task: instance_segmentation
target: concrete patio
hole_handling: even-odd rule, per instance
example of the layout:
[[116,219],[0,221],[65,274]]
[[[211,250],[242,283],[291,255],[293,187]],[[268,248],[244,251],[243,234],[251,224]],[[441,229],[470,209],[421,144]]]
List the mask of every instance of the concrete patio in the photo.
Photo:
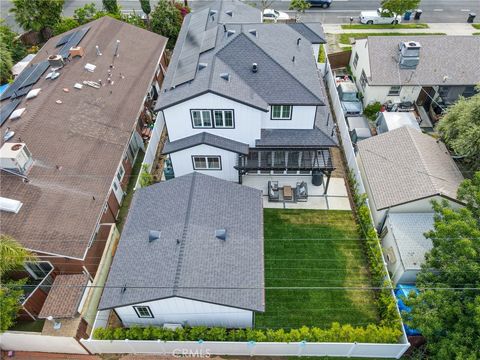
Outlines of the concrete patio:
[[[343,178],[331,177],[327,194],[324,196],[324,185],[318,186],[314,186],[311,181],[311,175],[244,175],[242,181],[242,185],[252,187],[263,191],[263,208],[305,209],[330,210],[351,210],[351,208],[345,181]],[[297,182],[306,181],[308,188],[308,197],[307,201],[299,202],[284,201],[270,202],[268,198],[268,181],[278,181],[279,187],[287,186],[296,187]],[[325,176],[324,183],[327,181]]]

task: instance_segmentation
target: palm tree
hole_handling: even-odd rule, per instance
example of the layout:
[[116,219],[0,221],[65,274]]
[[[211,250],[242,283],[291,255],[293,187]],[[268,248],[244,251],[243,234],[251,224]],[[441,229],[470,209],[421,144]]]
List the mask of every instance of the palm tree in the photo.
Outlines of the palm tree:
[[13,237],[6,235],[1,234],[0,237],[0,277],[9,271],[16,270],[22,267],[23,263],[27,261],[34,261],[36,257],[28,250],[22,247]]

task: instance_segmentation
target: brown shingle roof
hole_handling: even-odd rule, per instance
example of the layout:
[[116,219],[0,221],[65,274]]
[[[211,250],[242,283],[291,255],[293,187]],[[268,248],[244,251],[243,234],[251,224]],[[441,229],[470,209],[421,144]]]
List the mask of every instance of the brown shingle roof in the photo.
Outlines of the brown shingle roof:
[[88,281],[88,275],[84,274],[76,274],[72,275],[58,275],[55,279],[39,315],[39,318],[46,318],[50,316],[54,318],[69,318],[74,317],[77,313],[80,302],[86,288]]
[[[14,142],[20,137],[32,154],[35,164],[28,175],[29,183],[22,182],[20,178],[1,172],[0,177],[1,184],[0,191],[1,196],[21,201],[24,205],[18,214],[1,212],[1,232],[13,236],[27,248],[37,251],[83,259],[89,242],[93,235],[114,177],[133,129],[166,43],[166,38],[109,17],[105,17],[87,24],[90,29],[79,45],[85,49],[85,56],[73,58],[60,71],[61,75],[55,80],[45,80],[47,71],[34,87],[43,89],[37,97],[29,100],[23,99],[18,108],[26,107],[26,111],[20,119],[7,121],[2,127],[2,133],[8,125],[15,133]],[[36,56],[32,63],[39,63],[59,50],[55,46],[62,34],[49,40]],[[120,40],[119,57],[115,58],[112,79],[113,85],[107,84],[107,72],[112,61],[116,40]],[[88,80],[99,82],[100,78],[105,85],[99,89],[85,86],[80,90],[73,88],[73,84]],[[93,74],[84,69],[85,63],[97,65]],[[98,57],[94,48],[98,45],[103,55]],[[4,100],[0,105],[4,105],[10,100]],[[61,100],[63,104],[57,104],[55,100]]]
[[463,177],[448,152],[444,144],[434,138],[408,126],[405,126],[362,141],[358,143],[359,155],[371,192],[376,209],[379,210],[424,198],[439,195],[452,199],[456,199],[456,194]]

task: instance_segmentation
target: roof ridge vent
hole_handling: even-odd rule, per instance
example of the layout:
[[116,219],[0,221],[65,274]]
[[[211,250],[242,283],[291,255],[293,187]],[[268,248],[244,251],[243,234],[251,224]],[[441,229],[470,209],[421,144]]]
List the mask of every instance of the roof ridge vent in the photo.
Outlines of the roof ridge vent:
[[258,33],[257,35],[257,30],[255,29],[249,29],[248,32],[255,37],[257,37]]
[[198,70],[201,70],[207,67],[208,65],[209,64],[200,62],[198,65]]
[[150,230],[149,233],[149,243],[151,243],[155,241],[160,239],[161,235],[161,231],[155,230]]
[[227,81],[230,81],[230,74],[228,73],[222,73],[221,72],[220,77],[223,79]]
[[225,14],[230,15],[228,16],[233,17],[233,11],[232,10],[229,10],[225,11]]
[[234,35],[236,31],[234,30],[229,29],[231,30],[227,30],[227,37],[231,37],[229,36]]
[[220,240],[226,241],[227,236],[226,231],[226,229],[216,229],[215,232],[215,237]]

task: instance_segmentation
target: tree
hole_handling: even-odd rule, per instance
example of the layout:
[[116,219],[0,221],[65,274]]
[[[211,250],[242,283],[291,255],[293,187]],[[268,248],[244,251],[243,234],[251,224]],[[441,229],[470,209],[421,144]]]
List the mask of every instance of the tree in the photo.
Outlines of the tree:
[[[476,359],[480,358],[480,296],[478,289],[480,285],[480,229],[478,221],[468,207],[457,210],[451,208],[446,201],[441,203],[434,202],[434,229],[426,233],[426,237],[432,240],[433,246],[432,250],[426,255],[426,259],[417,278],[417,286],[420,290],[420,294],[407,300],[407,304],[413,309],[405,322],[410,326],[420,330],[427,340],[426,350],[431,357],[437,359]],[[479,190],[468,185],[462,185],[464,190],[468,189]]]
[[445,114],[441,119],[438,125],[438,130],[446,143],[457,155],[464,156],[465,160],[470,164],[473,170],[480,170],[480,93],[466,99],[462,97],[452,106],[447,109]]
[[406,11],[411,10],[417,9],[419,5],[421,0],[382,0],[381,3],[381,8],[395,14],[402,16]]
[[13,63],[16,63],[22,59],[27,55],[27,49],[23,43],[18,39],[18,34],[11,30],[9,26],[5,24],[4,20],[0,18],[0,43],[4,45],[6,49],[10,54]]
[[11,71],[11,69],[13,65],[12,58],[10,53],[3,42],[1,42],[0,45],[0,84],[2,84],[6,83],[10,81],[12,76]]
[[86,4],[82,7],[78,8],[74,10],[74,15],[73,17],[78,23],[80,25],[87,23],[95,19],[97,15],[100,11],[96,9],[95,3],[88,3],[90,4]]
[[154,10],[151,14],[151,30],[154,32],[164,36],[168,38],[167,48],[172,49],[174,46],[182,25],[183,19],[180,11],[172,2],[165,0],[160,0]]
[[148,164],[142,164],[142,171],[141,171],[139,183],[142,188],[145,187],[146,187],[152,184],[154,180],[152,175],[150,173]]
[[48,30],[53,28],[61,19],[61,14],[65,0],[12,0],[13,7],[9,10],[14,14],[15,21],[26,31],[35,31],[40,32],[45,39],[48,38]]
[[117,0],[102,0],[103,7],[106,12],[109,13],[114,14],[118,14],[120,13],[120,9],[118,5]]
[[[19,300],[20,296],[24,294],[21,286],[25,283],[24,279],[19,281],[8,281],[0,285],[0,332],[3,332],[13,325],[16,315],[21,306]],[[35,259],[34,255],[20,245],[16,240],[9,236],[5,235],[0,235],[0,278],[2,278],[9,272],[21,268],[25,261],[32,261]]]
[[290,2],[289,9],[290,10],[295,10],[296,12],[296,21],[298,22],[300,21],[300,17],[299,13],[305,13],[305,10],[309,9],[311,4],[304,0],[293,0]]
[[457,196],[459,200],[463,201],[468,209],[472,212],[473,216],[477,219],[480,225],[480,171],[477,171],[474,175],[472,179],[467,179],[463,181],[458,190]]
[[142,10],[146,15],[147,20],[148,28],[150,28],[150,17],[151,9],[150,0],[139,0],[141,7]]

